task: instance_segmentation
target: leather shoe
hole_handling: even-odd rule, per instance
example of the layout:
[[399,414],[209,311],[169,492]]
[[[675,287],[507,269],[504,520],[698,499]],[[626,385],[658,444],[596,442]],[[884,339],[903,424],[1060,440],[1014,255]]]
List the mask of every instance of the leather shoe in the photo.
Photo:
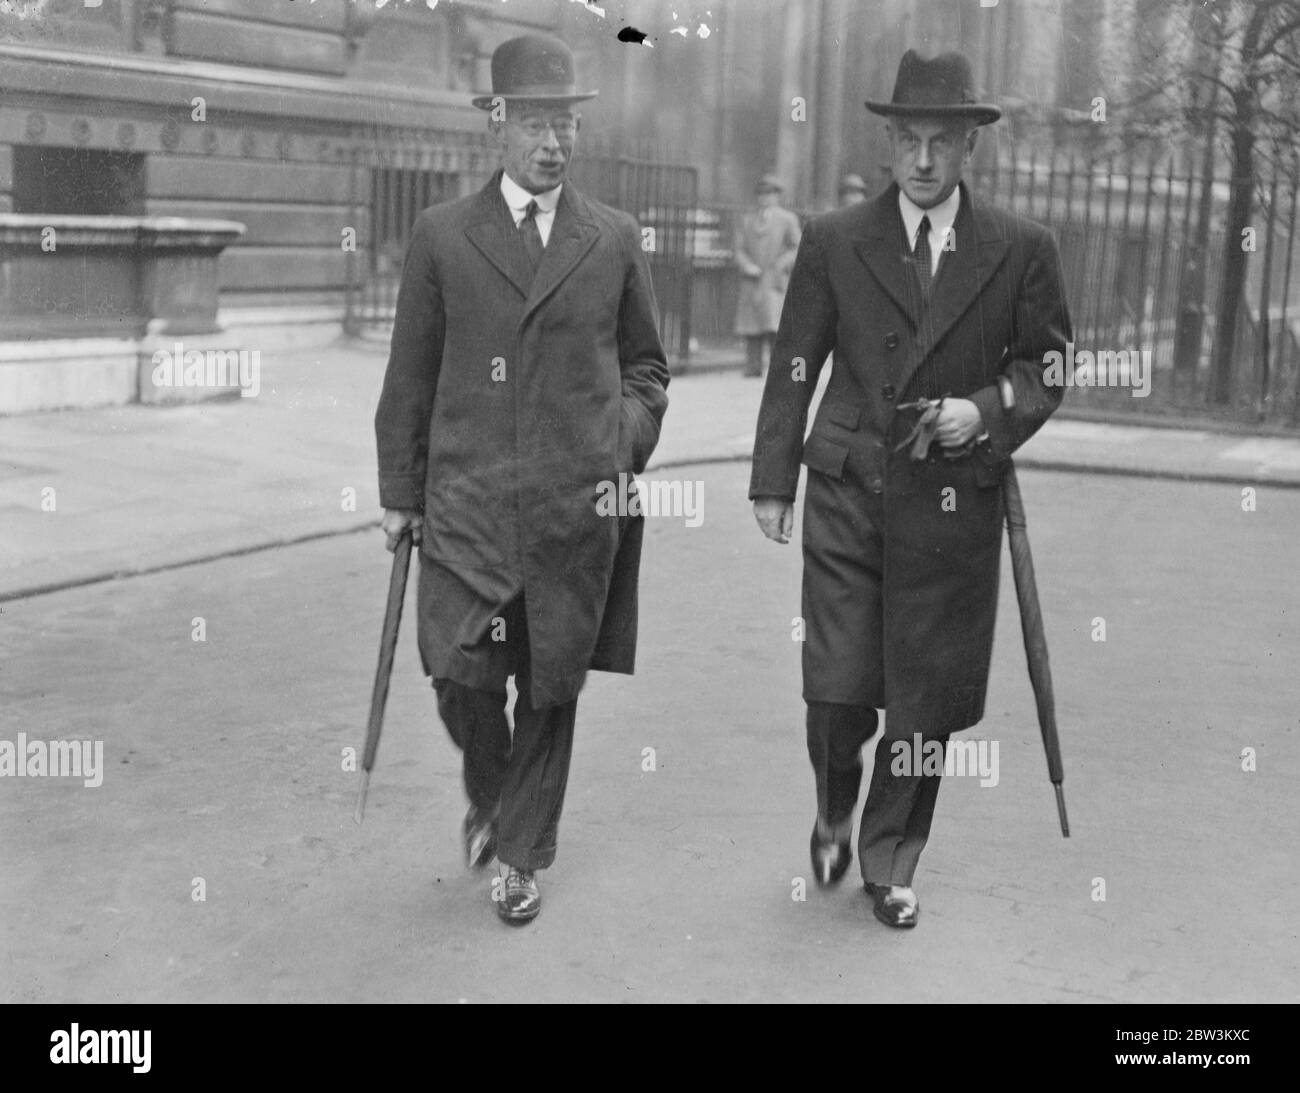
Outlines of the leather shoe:
[[894,928],[911,928],[915,926],[919,917],[919,902],[913,889],[907,886],[889,885],[875,885],[869,883],[865,886],[873,901],[873,912],[876,918],[884,924]]
[[466,815],[463,826],[463,835],[466,861],[468,868],[481,869],[488,865],[496,853],[497,847],[496,814],[472,805]]
[[540,910],[540,895],[534,873],[510,867],[497,903],[498,914],[503,920],[515,925],[526,923],[537,917]]
[[838,884],[843,877],[852,859],[850,840],[847,836],[841,841],[824,839],[820,833],[821,827],[819,822],[814,825],[810,845],[810,851],[814,880],[819,888],[827,888]]

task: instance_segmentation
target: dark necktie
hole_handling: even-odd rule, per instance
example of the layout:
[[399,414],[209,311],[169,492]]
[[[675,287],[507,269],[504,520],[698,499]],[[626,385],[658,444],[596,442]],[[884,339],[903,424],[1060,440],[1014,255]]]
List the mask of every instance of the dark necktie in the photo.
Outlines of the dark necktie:
[[930,293],[932,280],[931,261],[931,249],[929,239],[930,224],[928,216],[923,216],[920,223],[918,235],[914,249],[914,259],[918,276],[921,285],[923,299],[928,300]]
[[529,263],[530,274],[535,274],[542,257],[544,246],[536,218],[539,208],[537,201],[531,200],[526,208],[524,217],[519,226],[519,231]]

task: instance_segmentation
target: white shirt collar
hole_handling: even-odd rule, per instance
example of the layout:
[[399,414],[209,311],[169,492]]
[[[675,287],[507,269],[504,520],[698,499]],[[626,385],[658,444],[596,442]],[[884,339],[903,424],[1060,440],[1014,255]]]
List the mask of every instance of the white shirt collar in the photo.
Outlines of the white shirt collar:
[[928,216],[930,220],[930,237],[933,250],[936,240],[942,241],[955,222],[960,204],[961,188],[959,184],[941,204],[929,209],[922,209],[917,205],[899,188],[899,206],[909,247],[914,246],[922,217]]
[[503,170],[500,185],[501,193],[507,205],[515,216],[516,221],[521,219],[530,201],[536,200],[540,215],[552,214],[556,210],[563,184],[540,194],[532,194],[522,188]]

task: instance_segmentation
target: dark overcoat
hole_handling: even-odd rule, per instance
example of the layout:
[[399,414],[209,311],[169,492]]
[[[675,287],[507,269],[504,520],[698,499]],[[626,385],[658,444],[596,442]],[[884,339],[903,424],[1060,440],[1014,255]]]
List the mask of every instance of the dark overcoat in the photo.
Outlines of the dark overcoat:
[[376,415],[380,501],[385,508],[423,511],[418,629],[425,672],[476,687],[488,683],[486,643],[503,608],[522,592],[527,613],[533,705],[543,707],[576,698],[588,668],[629,673],[633,670],[642,517],[608,515],[603,484],[643,469],[657,442],[669,376],[657,328],[656,304],[635,219],[582,196],[566,182],[540,266],[531,278],[523,245],[500,190],[500,171],[478,194],[425,210],[417,220],[404,265],[386,376]]
[[[1055,242],[1048,229],[974,201],[964,185],[950,249],[943,254],[926,307],[899,211],[896,185],[874,200],[827,214],[806,227],[794,267],[762,399],[749,496],[795,499],[801,462],[809,468],[803,532],[804,699],[885,708],[887,737],[935,736],[970,727],[983,716],[996,613],[1003,519],[1001,476],[1006,460],[1058,407],[1063,392],[1044,383],[1044,353],[1063,350],[1072,333]],[[967,457],[948,461],[935,443],[927,460],[913,464],[906,448],[895,452],[918,418],[899,403],[945,395],[970,399],[979,407],[988,436]],[[822,366],[832,349],[835,357],[822,403],[805,441],[807,414]],[[999,374],[1012,380],[1015,408],[1004,411],[997,386]]]

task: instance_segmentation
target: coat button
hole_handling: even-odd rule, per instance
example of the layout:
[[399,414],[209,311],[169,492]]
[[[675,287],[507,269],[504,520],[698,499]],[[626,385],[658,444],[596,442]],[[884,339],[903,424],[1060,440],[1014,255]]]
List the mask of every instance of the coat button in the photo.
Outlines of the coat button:
[[887,400],[892,400],[896,393],[894,385],[887,383],[882,386],[881,392],[883,397]]
[[898,347],[900,342],[899,335],[895,332],[890,332],[885,335],[884,342],[886,348],[892,350]]

